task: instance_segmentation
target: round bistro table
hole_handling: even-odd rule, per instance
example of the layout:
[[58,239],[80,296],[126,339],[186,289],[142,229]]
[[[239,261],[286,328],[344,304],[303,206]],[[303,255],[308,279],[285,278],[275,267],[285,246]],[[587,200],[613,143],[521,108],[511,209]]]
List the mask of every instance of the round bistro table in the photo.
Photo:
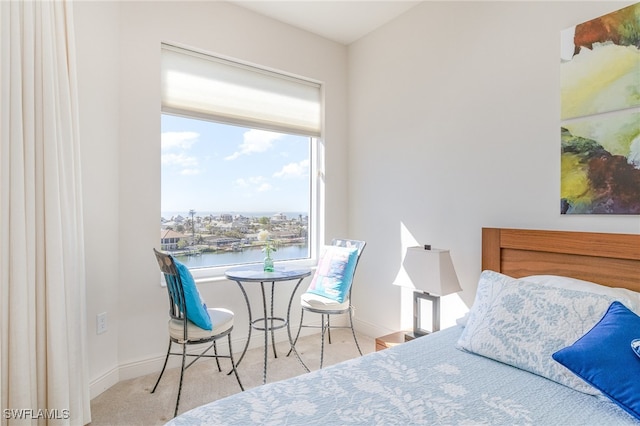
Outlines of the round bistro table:
[[[236,282],[240,288],[246,302],[249,318],[249,325],[248,336],[245,346],[236,366],[240,364],[246,352],[250,342],[252,331],[254,329],[264,332],[264,359],[263,384],[266,383],[267,371],[268,339],[269,331],[271,335],[272,345],[275,359],[277,355],[274,334],[275,330],[287,327],[288,336],[291,349],[295,354],[298,360],[307,371],[307,367],[302,361],[294,346],[289,325],[289,319],[292,302],[295,294],[303,279],[311,274],[311,268],[276,265],[274,272],[265,272],[262,264],[254,264],[230,268],[225,273],[227,278]],[[290,296],[286,318],[274,316],[274,303],[275,283],[294,280],[298,280]],[[247,283],[260,283],[262,294],[263,315],[261,318],[253,319],[251,306],[244,285]],[[267,310],[267,294],[264,286],[271,282],[270,311]]]

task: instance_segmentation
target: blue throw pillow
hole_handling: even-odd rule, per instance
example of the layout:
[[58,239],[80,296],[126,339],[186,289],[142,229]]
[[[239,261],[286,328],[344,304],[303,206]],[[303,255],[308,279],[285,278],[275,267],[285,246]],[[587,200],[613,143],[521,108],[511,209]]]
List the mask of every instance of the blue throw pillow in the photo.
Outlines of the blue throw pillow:
[[342,303],[347,297],[352,281],[357,261],[358,253],[358,248],[352,247],[326,246],[321,255],[313,278],[307,291],[336,301]]
[[635,418],[640,419],[640,359],[635,355],[630,343],[640,336],[640,318],[618,301],[612,303],[603,318],[588,332],[572,345],[554,353],[553,358],[584,380],[596,388]]
[[202,302],[198,289],[192,275],[187,267],[183,264],[175,259],[174,260],[175,266],[182,282],[188,319],[199,327],[208,330],[212,330],[212,323],[207,308],[206,304]]

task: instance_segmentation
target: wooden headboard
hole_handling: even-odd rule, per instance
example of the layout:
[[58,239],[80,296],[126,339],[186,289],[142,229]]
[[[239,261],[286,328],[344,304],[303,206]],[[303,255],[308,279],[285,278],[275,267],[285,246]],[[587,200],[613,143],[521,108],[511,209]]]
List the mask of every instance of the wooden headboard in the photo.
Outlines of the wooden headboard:
[[621,234],[493,228],[482,228],[482,268],[500,272],[516,278],[529,275],[544,274],[561,275],[594,282],[611,287],[623,287],[640,292],[640,235],[632,234]]

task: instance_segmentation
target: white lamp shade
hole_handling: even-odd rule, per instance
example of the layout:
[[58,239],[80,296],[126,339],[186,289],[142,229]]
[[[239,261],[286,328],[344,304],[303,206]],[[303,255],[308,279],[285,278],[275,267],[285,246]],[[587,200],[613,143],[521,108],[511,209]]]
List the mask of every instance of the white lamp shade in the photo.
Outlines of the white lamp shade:
[[449,250],[437,249],[433,249],[427,250],[423,247],[419,246],[408,247],[405,256],[403,263],[403,267],[406,273],[406,278],[396,279],[393,284],[414,289],[423,291],[433,295],[442,296],[461,291],[459,283],[450,254]]

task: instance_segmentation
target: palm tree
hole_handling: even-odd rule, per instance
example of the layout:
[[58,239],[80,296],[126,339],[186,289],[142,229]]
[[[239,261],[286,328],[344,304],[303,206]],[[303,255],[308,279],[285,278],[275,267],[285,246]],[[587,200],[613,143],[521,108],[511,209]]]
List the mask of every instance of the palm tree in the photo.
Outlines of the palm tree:
[[190,211],[189,209],[189,214],[191,217],[192,236],[192,241],[196,242],[195,241],[195,227],[194,216],[196,213],[196,211],[192,209]]

